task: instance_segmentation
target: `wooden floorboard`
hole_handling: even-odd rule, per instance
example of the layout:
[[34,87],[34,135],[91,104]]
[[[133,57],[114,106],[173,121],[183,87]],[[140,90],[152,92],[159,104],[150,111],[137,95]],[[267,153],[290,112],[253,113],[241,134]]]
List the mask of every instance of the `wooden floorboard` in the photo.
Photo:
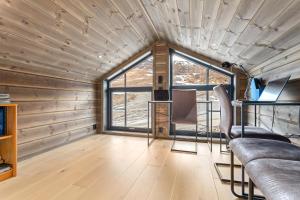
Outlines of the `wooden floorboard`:
[[[141,138],[106,135],[95,135],[55,149],[37,156],[30,158],[19,163],[19,173],[17,177],[0,183],[0,189],[1,199],[14,200],[70,200],[98,200],[113,199],[140,200],[144,199],[151,200],[164,200],[168,199],[177,200],[219,200],[236,199],[231,195],[229,185],[222,184],[218,178],[213,166],[213,162],[217,160],[229,162],[229,155],[219,154],[219,150],[215,144],[214,152],[210,154],[207,144],[203,143],[198,144],[198,155],[170,152],[172,142],[168,140],[156,140],[149,149],[145,138]],[[193,145],[191,142],[186,145]]]

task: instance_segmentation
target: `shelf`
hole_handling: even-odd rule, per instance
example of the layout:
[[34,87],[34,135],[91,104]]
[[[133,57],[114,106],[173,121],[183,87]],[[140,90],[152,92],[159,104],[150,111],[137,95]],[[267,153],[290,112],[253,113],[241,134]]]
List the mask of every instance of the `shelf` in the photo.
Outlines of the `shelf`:
[[0,173],[0,181],[2,181],[13,176],[13,171],[11,168],[10,170]]
[[5,136],[0,136],[0,141],[3,140],[9,139],[13,137],[12,135],[3,135]]

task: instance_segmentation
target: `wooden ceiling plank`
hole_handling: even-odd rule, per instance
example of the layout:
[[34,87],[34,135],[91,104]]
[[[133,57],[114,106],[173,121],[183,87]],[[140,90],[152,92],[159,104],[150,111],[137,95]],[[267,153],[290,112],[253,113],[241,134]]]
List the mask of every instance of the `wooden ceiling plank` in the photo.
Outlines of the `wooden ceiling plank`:
[[263,43],[268,44],[280,37],[283,34],[296,25],[300,22],[300,11],[299,13],[300,7],[300,1],[294,1],[281,15],[268,26],[269,28],[264,31],[261,35],[259,39],[259,43]]
[[161,15],[159,4],[161,2],[150,0],[141,0],[142,3],[149,16],[155,25],[156,28],[158,32],[160,38],[163,38],[167,40],[172,40],[170,30],[168,30],[166,24],[165,26],[165,21],[164,16]]
[[[1,33],[0,31],[0,44],[1,44],[0,48],[1,52],[7,54],[7,58],[9,59],[9,57],[14,56],[21,58],[22,60],[26,60],[26,62],[31,62],[38,61],[42,63],[49,64],[53,66],[57,61],[55,58],[56,58],[50,50],[46,48],[40,48],[27,41],[22,40],[15,36],[7,33]],[[84,69],[79,65],[72,64],[72,70],[70,71],[73,71],[84,74],[89,74],[90,71],[90,76],[95,76],[95,70]],[[64,69],[70,70],[70,67]],[[64,66],[59,66],[62,67]]]
[[[1,24],[2,23],[6,25],[2,27],[2,31],[10,33],[14,33],[14,34],[33,42],[34,43],[39,43],[44,46],[49,47],[48,46],[55,49],[59,49],[61,54],[73,59],[78,59],[82,57],[83,57],[85,61],[88,61],[88,59],[78,51],[77,50],[72,48],[68,48],[67,44],[65,45],[61,45],[61,43],[59,43],[50,39],[46,38],[46,36],[42,36],[37,32],[32,29],[26,29],[26,27],[20,26],[15,21],[11,21],[11,18],[7,18],[3,17],[0,20]],[[90,62],[90,64],[96,64]],[[66,55],[64,54],[69,53]]]
[[218,13],[216,20],[216,22],[213,29],[212,35],[209,42],[209,48],[213,49],[213,50],[217,51],[219,47],[220,46],[225,34],[226,34],[226,30],[228,30],[228,28],[233,18],[237,11],[238,5],[239,7],[240,0],[233,0],[231,1],[222,1],[219,8]]
[[181,28],[179,16],[178,12],[177,0],[168,0],[170,1],[166,1],[166,6],[170,14],[170,17],[172,21],[173,27],[175,30],[176,34],[176,38],[174,38],[174,42],[178,44],[179,44],[183,42],[183,29]]
[[239,36],[245,29],[257,11],[261,6],[264,0],[254,0],[250,1],[246,0],[241,0],[236,13],[231,22],[224,36],[223,40],[219,49],[218,48],[218,52],[222,52],[224,54],[228,54],[228,53],[230,49],[238,38]]
[[96,4],[90,1],[87,1],[83,2],[79,0],[74,0],[74,4],[84,11],[85,13],[89,13],[89,16],[92,16],[94,20],[100,23],[101,23],[101,27],[105,27],[105,28],[109,34],[118,36],[122,40],[121,44],[119,41],[119,48],[121,48],[121,51],[126,51],[130,53],[130,55],[134,52],[136,51],[136,45],[129,45],[131,40],[125,37],[127,36],[122,28],[119,28],[112,22],[110,16],[113,14],[108,14],[108,17],[104,12],[104,11],[100,9],[101,4],[97,6]]
[[204,0],[203,14],[202,19],[202,35],[201,37],[202,41],[200,45],[200,49],[203,50],[203,51],[208,49],[209,45],[209,43],[213,29],[214,25],[218,12],[219,7],[221,2],[219,1],[221,0]]
[[178,11],[177,7],[176,0],[172,0],[170,1],[158,2],[156,3],[159,13],[161,20],[165,23],[163,23],[167,32],[169,42],[177,43],[179,38],[181,37],[180,32],[180,24],[178,15]]
[[142,0],[135,0],[137,1],[133,1],[136,2],[138,4],[143,13],[144,13],[147,20],[151,26],[153,30],[154,31],[158,41],[159,39],[160,41],[160,38],[157,30],[147,11],[144,6],[142,2]]
[[[122,40],[120,36],[115,34],[111,29],[111,27],[107,26],[108,25],[102,23],[101,20],[97,19],[95,15],[95,13],[93,13],[86,9],[78,3],[72,0],[55,0],[55,3],[62,7],[62,8],[66,10],[73,16],[83,23],[84,24],[87,20],[90,26],[88,28],[93,30],[102,36],[107,40],[105,43],[108,47],[110,45],[111,49],[113,45],[116,49],[112,52],[117,55],[123,59],[130,55],[128,51],[126,51],[126,48],[120,48],[121,45],[121,47],[125,44]],[[101,52],[103,57],[107,57],[107,52],[103,51],[105,52]],[[111,46],[110,43],[112,44]],[[101,50],[100,48],[99,51]]]
[[123,18],[128,21],[128,22],[132,27],[140,36],[143,42],[148,45],[157,39],[154,37],[153,31],[140,7],[139,6],[136,1],[120,0],[110,0],[113,4],[119,11]]
[[[47,20],[52,24],[54,23],[55,27],[58,31],[62,31],[64,33],[68,33],[76,40],[85,45],[89,45],[90,43],[97,44],[103,44],[100,48],[104,49],[109,52],[112,50],[111,46],[105,46],[107,40],[100,35],[89,29],[86,24],[79,21],[68,13],[65,9],[62,8],[50,1],[32,1],[24,0],[28,5],[33,7],[36,11],[40,10],[45,16],[42,21]],[[96,60],[98,55],[94,52],[94,56],[90,58]]]
[[[284,59],[281,58],[267,65],[266,64],[260,65],[259,65],[251,70],[250,73],[256,76],[269,71],[275,70],[278,68],[284,67],[284,66],[289,64],[300,60],[300,48],[299,50],[291,54],[285,56]],[[298,46],[299,48],[299,45]]]
[[92,68],[87,66],[83,70],[81,62],[77,61],[73,59],[69,59],[65,57],[60,56],[61,52],[56,52],[49,48],[41,46],[28,40],[23,40],[22,38],[12,34],[6,32],[4,33],[0,32],[0,36],[1,36],[0,42],[2,45],[0,48],[3,52],[7,52],[10,54],[17,54],[21,57],[27,58],[30,62],[31,55],[32,56],[32,60],[39,60],[39,59],[43,62],[54,65],[60,61],[61,60],[65,60],[69,65],[78,70],[77,72],[83,71],[91,73],[91,75],[95,75],[93,73],[97,72],[96,67]]
[[299,66],[300,64],[300,60],[298,59],[293,61],[292,61],[282,66],[283,65],[278,66],[277,68],[267,69],[260,69],[259,74],[257,74],[257,77],[260,77],[262,74],[264,77],[264,79],[271,80],[288,76],[292,75],[291,76],[290,80],[297,79],[299,79],[300,77],[300,70]]
[[113,28],[114,31],[120,35],[122,35],[128,46],[132,47],[135,52],[142,48],[142,43],[141,39],[134,31],[128,23],[124,20],[120,14],[108,0],[102,0],[98,1],[90,0],[86,0],[85,2],[84,0],[84,5],[88,7],[93,11],[95,12],[97,16],[101,18],[102,21],[108,25]]
[[190,13],[191,25],[192,33],[191,38],[192,36],[191,45],[194,49],[196,49],[200,48],[201,40],[202,27],[202,23],[203,11],[204,3],[203,1],[195,0],[190,0]]
[[125,32],[128,32],[132,39],[132,42],[138,42],[139,46],[140,44],[139,48],[143,48],[143,45],[147,45],[148,44],[144,43],[145,41],[143,37],[131,24],[122,14],[115,5],[116,4],[113,4],[111,0],[101,0],[106,3],[107,3],[107,6],[104,6],[105,10],[109,7],[111,9],[110,12],[113,19],[115,19],[115,21],[119,23],[120,27],[123,25]]
[[[299,12],[297,12],[300,8],[300,2],[296,1],[289,5],[289,7],[270,25],[268,29],[264,30],[260,37],[254,46],[266,46],[262,49],[254,49],[250,47],[242,52],[246,54],[249,50],[252,54],[253,57],[249,58],[249,63],[258,64],[262,63],[263,61],[267,60],[276,55],[279,54],[285,50],[290,48],[300,43],[300,37],[299,39],[300,29],[300,16]],[[285,21],[290,23],[284,23]],[[288,19],[293,19],[289,21]]]
[[260,64],[265,61],[281,53],[285,50],[289,49],[299,44],[300,44],[300,36],[299,38],[300,30],[300,23],[295,26],[289,30],[287,31],[269,45],[266,45],[266,47],[261,49],[254,49],[254,51],[251,47],[249,50],[252,50],[251,54],[253,54],[249,59],[249,63],[252,63],[256,65]]
[[246,28],[240,35],[238,39],[236,40],[235,44],[241,43],[243,44],[245,48],[238,49],[241,51],[237,51],[234,44],[232,48],[231,48],[230,52],[235,55],[240,55],[244,49],[245,50],[248,47],[252,45],[256,42],[260,35],[264,30],[268,28],[268,25],[274,21],[289,5],[292,1],[293,0],[281,1],[265,0],[261,7],[252,19],[250,23]]
[[[283,63],[287,61],[293,57],[293,55],[298,53],[299,51],[300,53],[300,44],[296,45],[296,46],[286,50],[280,54],[275,56],[272,58],[264,62],[257,66],[256,66],[249,71],[249,73],[251,73],[256,74],[254,73],[260,69],[260,68],[264,68],[268,67],[268,66],[272,68],[273,65],[283,65]],[[294,57],[297,58],[297,57],[298,56]]]
[[[69,38],[72,38],[72,36],[65,36],[65,35],[54,30],[49,28],[50,27],[44,24],[45,23],[41,24],[42,22],[43,21],[31,19],[23,13],[23,16],[21,16],[19,11],[15,9],[12,9],[15,7],[10,7],[12,8],[3,9],[2,15],[3,14],[4,16],[4,12],[10,20],[14,20],[17,21],[15,22],[20,24],[20,27],[23,27],[28,30],[35,30],[38,31],[40,39],[51,37],[51,39],[56,40],[61,43],[61,44],[64,48],[67,42],[68,43],[72,45],[70,46],[77,46],[76,49],[79,50],[84,47],[83,46],[75,41],[69,41],[68,37]],[[92,59],[89,55],[81,51],[81,54],[85,57]],[[90,51],[90,53],[91,54],[94,52]],[[22,24],[23,22],[23,26],[21,26]],[[28,27],[32,28],[28,29]],[[39,34],[42,33],[42,35]],[[89,52],[89,51],[85,51],[88,52]]]
[[182,41],[183,42],[181,42],[184,47],[188,47],[190,46],[192,41],[191,38],[191,29],[190,12],[190,2],[189,0],[187,1],[177,0],[178,13],[180,22],[180,26],[183,32],[182,37],[183,35]]

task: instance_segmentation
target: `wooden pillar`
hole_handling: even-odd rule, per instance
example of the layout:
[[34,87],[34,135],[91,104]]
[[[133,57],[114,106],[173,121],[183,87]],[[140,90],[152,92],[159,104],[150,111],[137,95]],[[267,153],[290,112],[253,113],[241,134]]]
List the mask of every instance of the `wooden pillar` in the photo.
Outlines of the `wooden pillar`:
[[[154,70],[153,89],[161,89],[168,90],[169,88],[169,48],[167,43],[166,42],[162,42],[158,41],[160,42],[156,42],[153,48],[153,62]],[[169,135],[169,108],[168,104],[157,104],[154,109],[154,114],[155,118],[154,119],[156,123],[155,129],[152,130],[155,131],[157,137],[168,137]],[[161,83],[160,84],[159,79],[161,79]]]

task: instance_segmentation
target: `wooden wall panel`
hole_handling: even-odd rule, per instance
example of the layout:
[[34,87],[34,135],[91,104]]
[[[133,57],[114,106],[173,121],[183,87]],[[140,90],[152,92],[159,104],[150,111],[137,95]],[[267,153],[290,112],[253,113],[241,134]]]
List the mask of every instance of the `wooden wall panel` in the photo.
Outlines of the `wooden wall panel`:
[[[250,71],[254,76],[262,78],[267,81],[274,79],[281,78],[288,75],[291,75],[291,78],[281,94],[278,100],[287,100],[300,101],[300,94],[299,96],[300,87],[299,54],[300,50],[299,45],[287,50],[280,54],[255,67]],[[258,124],[263,127],[270,129],[277,133],[285,135],[292,135],[290,134],[300,135],[300,128],[299,124],[300,120],[300,108],[294,106],[274,107],[274,123],[273,120],[273,106],[263,107],[261,106],[258,110]],[[253,109],[249,109],[249,123],[252,124],[254,123],[254,116]]]
[[[154,90],[161,89],[168,90],[169,88],[169,47],[167,43],[165,42],[156,42],[153,48],[153,61],[154,67],[153,88]],[[155,116],[154,120],[156,121],[156,125],[155,130],[156,136],[161,137],[168,137],[169,135],[169,105],[167,104],[156,104],[154,112],[155,112]],[[158,82],[159,76],[163,76],[163,82],[161,83]]]
[[96,114],[97,106],[97,85],[92,83],[78,81],[41,75],[32,70],[25,73],[17,68],[13,70],[5,70],[0,66],[0,93],[9,93],[13,102],[18,104],[18,140],[19,158],[23,158],[37,154],[47,150],[80,138],[89,135],[96,133],[94,129],[94,124],[97,124],[97,118]]

